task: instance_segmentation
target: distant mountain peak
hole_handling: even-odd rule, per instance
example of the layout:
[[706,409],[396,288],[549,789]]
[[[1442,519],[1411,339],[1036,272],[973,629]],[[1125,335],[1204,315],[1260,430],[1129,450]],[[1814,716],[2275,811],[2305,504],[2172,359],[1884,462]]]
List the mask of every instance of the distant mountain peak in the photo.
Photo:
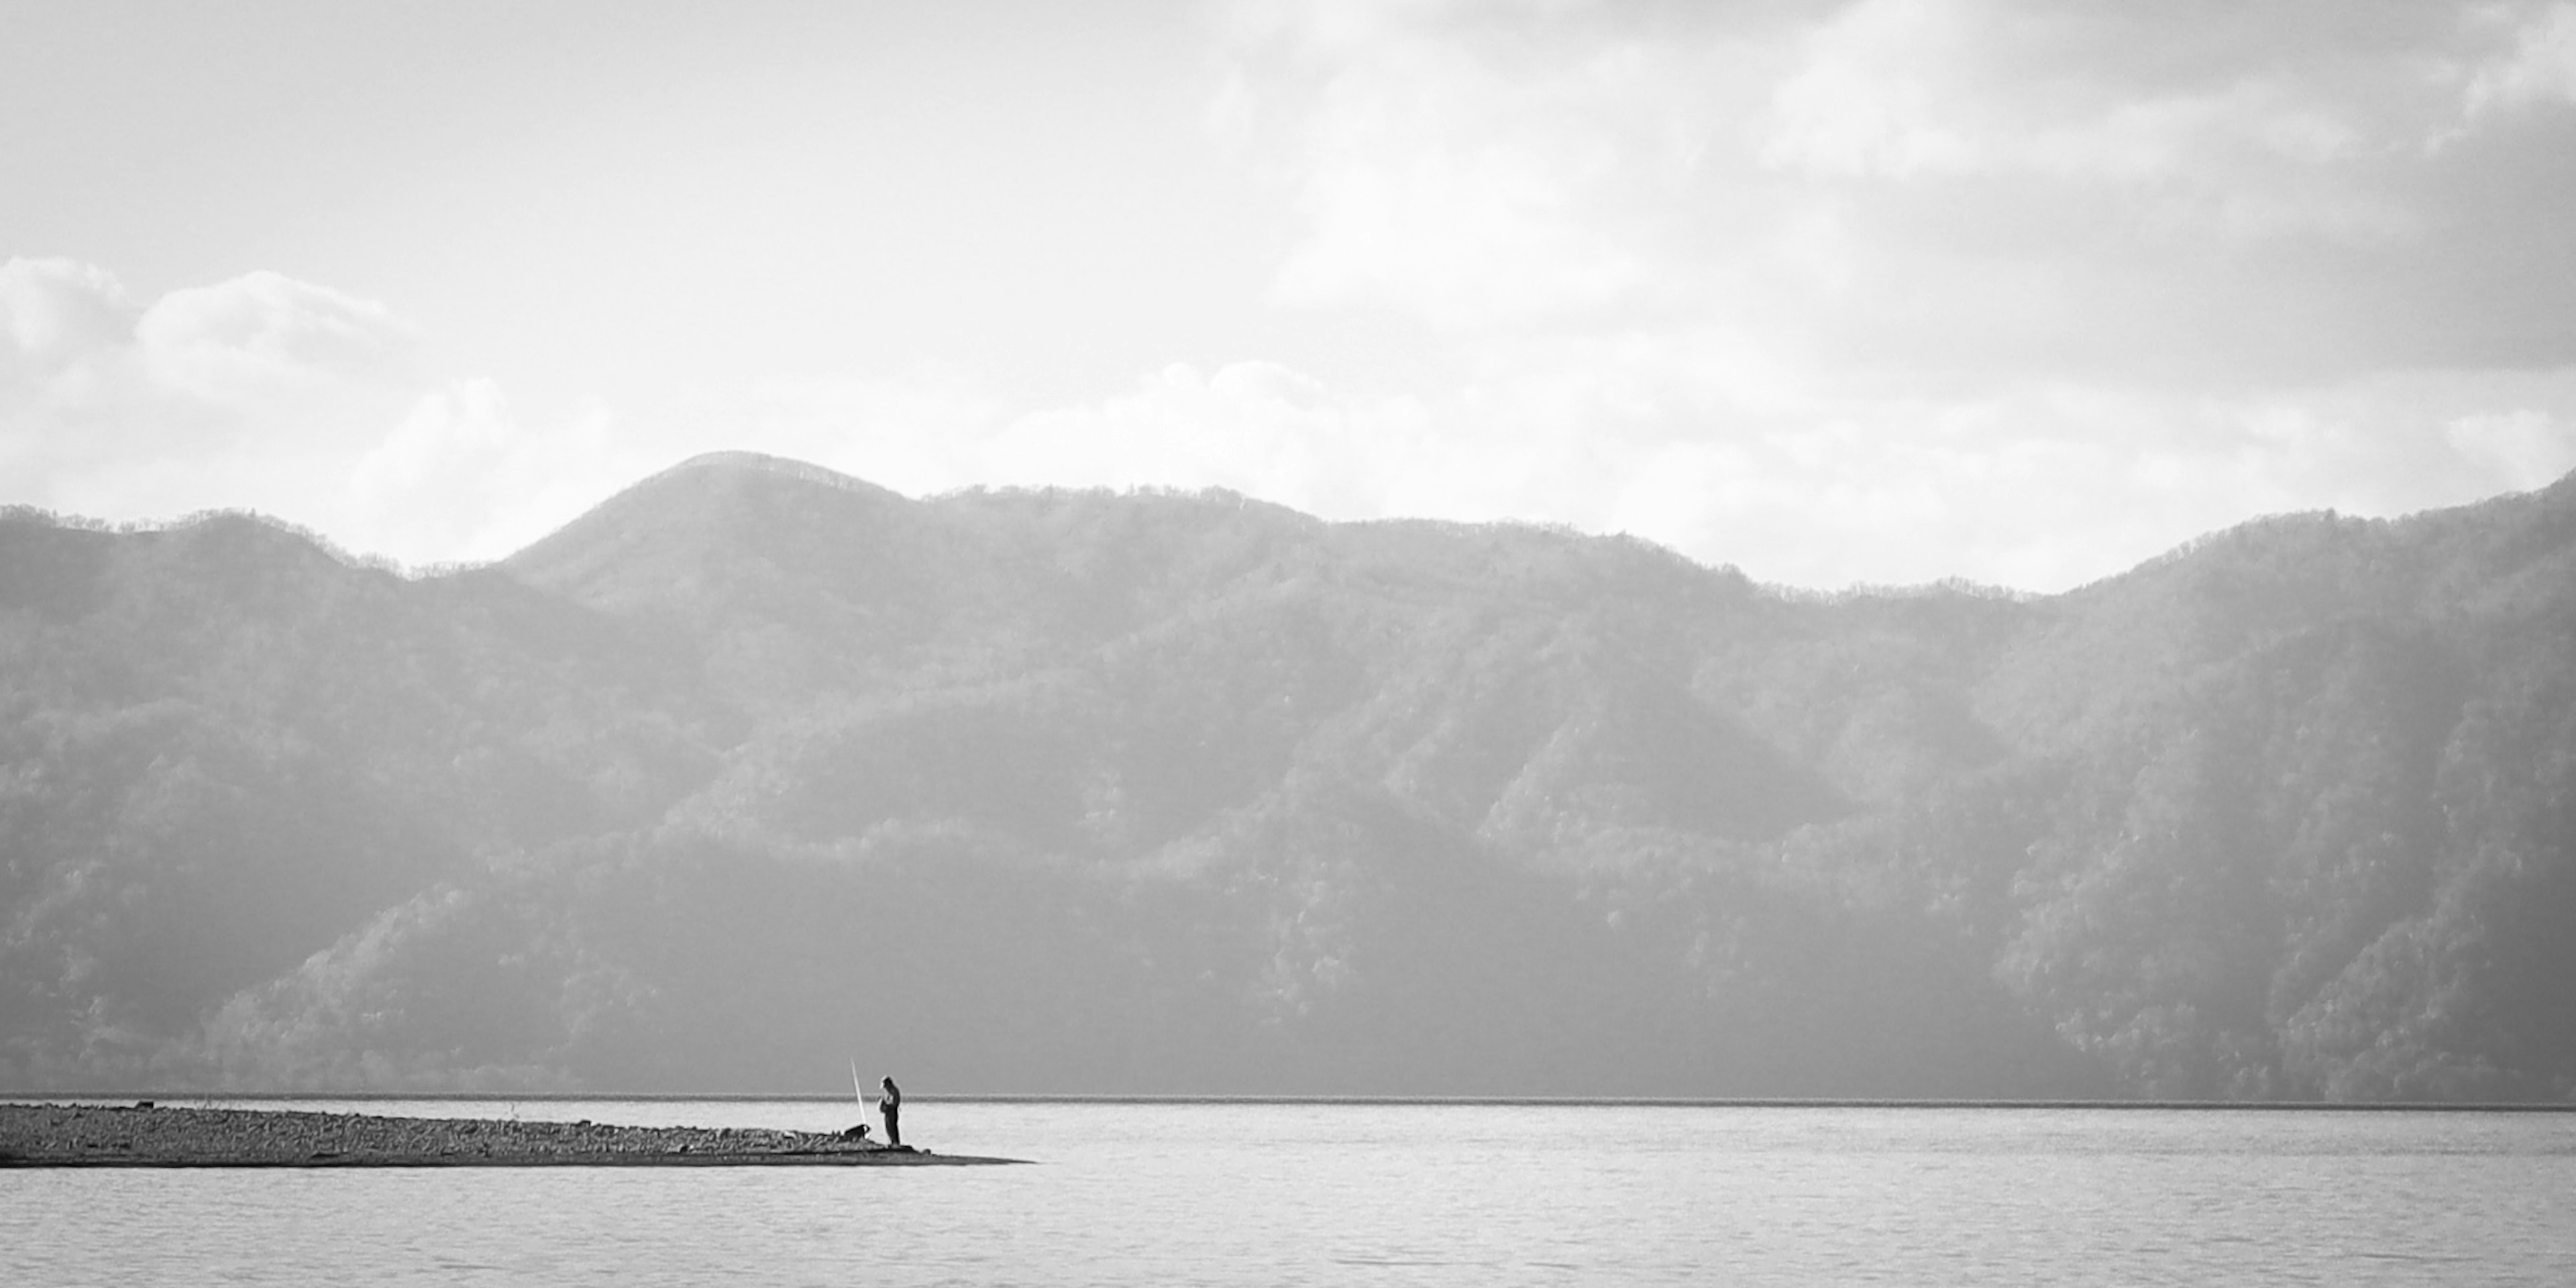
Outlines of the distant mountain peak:
[[524,575],[540,568],[561,571],[591,567],[630,556],[638,543],[670,539],[678,532],[691,532],[684,545],[707,542],[710,525],[720,528],[746,514],[765,512],[781,492],[814,489],[808,495],[837,493],[866,510],[884,511],[916,504],[889,489],[809,463],[747,451],[717,451],[695,456],[636,482],[502,562]]
[[891,497],[900,496],[876,484],[811,463],[744,450],[718,450],[695,455],[638,483],[635,488],[648,488],[660,482],[708,474],[749,472],[780,476],[861,494]]

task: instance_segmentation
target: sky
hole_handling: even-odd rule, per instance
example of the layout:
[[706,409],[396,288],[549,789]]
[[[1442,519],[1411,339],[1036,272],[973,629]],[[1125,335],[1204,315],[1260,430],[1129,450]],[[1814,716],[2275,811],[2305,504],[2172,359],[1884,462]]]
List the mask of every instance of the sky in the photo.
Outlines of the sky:
[[413,567],[503,557],[641,478],[705,450],[756,450],[816,463],[919,497],[975,486],[1223,487],[1330,518],[1518,519],[1636,535],[1774,583],[1826,588],[1963,578],[2041,592],[2072,588],[2249,517],[2309,509],[2388,517],[2545,485],[2576,466],[2576,2],[1843,0],[1220,3],[157,3],[0,1],[0,502],[123,522],[250,508]]

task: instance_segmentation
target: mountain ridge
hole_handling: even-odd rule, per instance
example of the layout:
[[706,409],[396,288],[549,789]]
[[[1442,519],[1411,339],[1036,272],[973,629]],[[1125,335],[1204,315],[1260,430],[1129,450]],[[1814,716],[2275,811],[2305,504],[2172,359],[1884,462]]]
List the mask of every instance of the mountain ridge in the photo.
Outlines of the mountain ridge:
[[0,514],[0,1084],[375,1088],[779,1088],[882,1047],[956,1091],[2563,1099],[2576,1092],[2576,1043],[2552,992],[2576,915],[2576,675],[2576,483],[2396,521],[2298,515],[2248,522],[2062,596],[1942,586],[1807,598],[1639,542],[1522,525],[1334,524],[1223,493],[969,492],[918,501],[794,461],[719,454],[658,474],[498,564],[406,579],[273,525],[251,538],[232,520],[128,534]]

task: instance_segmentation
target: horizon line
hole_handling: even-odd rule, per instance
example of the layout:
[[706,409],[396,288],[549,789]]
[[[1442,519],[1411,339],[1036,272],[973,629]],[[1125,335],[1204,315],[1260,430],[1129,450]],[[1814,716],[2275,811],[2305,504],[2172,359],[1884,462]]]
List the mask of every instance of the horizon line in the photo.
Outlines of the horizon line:
[[[1380,1106],[1822,1109],[1895,1109],[2576,1113],[2576,1101],[2396,1101],[1981,1098],[1966,1097],[1628,1096],[1120,1093],[905,1093],[909,1102],[966,1104]],[[650,1092],[153,1091],[120,1092],[0,1090],[0,1102],[101,1101],[331,1101],[376,1102],[425,1101],[521,1103],[643,1102],[648,1103],[725,1102],[843,1103],[836,1093]]]

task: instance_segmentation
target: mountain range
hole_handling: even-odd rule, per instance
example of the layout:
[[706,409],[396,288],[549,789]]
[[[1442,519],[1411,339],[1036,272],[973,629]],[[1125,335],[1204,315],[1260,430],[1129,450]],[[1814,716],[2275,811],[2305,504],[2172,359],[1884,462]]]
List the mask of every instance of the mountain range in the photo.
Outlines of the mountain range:
[[497,564],[418,574],[351,558],[288,524],[232,513],[131,530],[19,508],[0,513],[0,1088],[829,1092],[853,1060],[931,1092],[2567,1101],[2576,1091],[2576,482],[2395,520],[2304,514],[2251,521],[2074,592],[2038,597],[1961,584],[1822,595],[1767,587],[1639,540],[1527,525],[1324,521],[1225,492],[971,491],[916,501],[810,465],[732,453],[682,463]]

